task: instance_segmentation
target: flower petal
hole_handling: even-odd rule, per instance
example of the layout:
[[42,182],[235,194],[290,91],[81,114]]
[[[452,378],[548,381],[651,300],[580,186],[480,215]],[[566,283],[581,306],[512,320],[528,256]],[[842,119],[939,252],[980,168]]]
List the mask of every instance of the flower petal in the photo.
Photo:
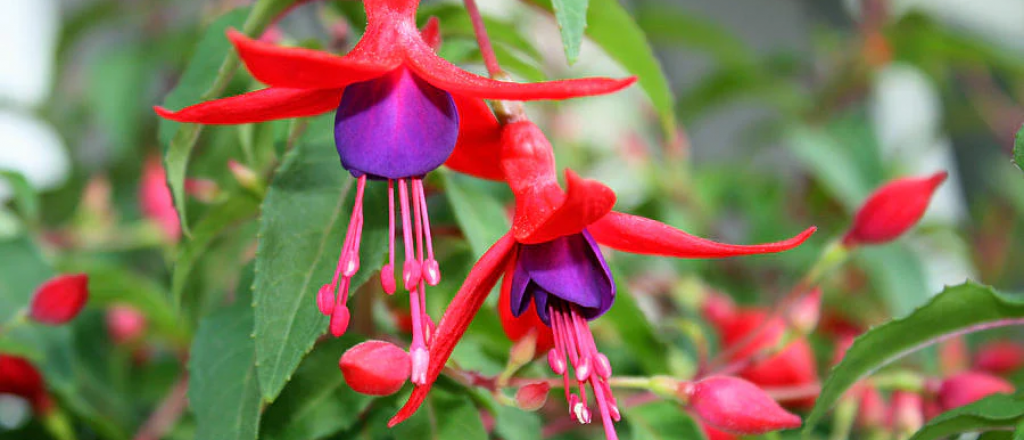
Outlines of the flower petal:
[[487,251],[474,266],[464,283],[446,310],[436,330],[433,334],[429,349],[429,360],[427,384],[416,386],[407,402],[389,422],[389,428],[397,425],[412,415],[424,401],[433,383],[437,379],[459,340],[463,335],[498,279],[504,271],[513,252],[515,242],[510,234],[506,234]]
[[420,35],[423,40],[432,50],[436,51],[441,46],[441,36],[439,28],[439,19],[435,16],[431,16],[420,30]]
[[157,114],[164,118],[176,121],[209,124],[237,124],[259,122],[278,119],[316,115],[336,109],[341,99],[342,89],[321,90],[294,89],[273,87],[226,98],[209,101],[187,107],[178,111],[171,111],[159,106],[153,108]]
[[501,127],[494,115],[484,101],[479,99],[453,95],[454,100],[459,117],[459,130],[458,139],[454,150],[444,164],[455,171],[481,178],[493,180],[504,180],[504,174],[500,166],[501,142]]
[[[358,45],[349,55],[343,57],[320,51],[302,48],[287,48],[254,40],[233,29],[228,29],[227,34],[248,69],[257,80],[274,87],[314,89],[338,89],[350,84],[374,78],[394,69],[400,64],[400,59],[394,55],[394,50],[383,50],[382,48],[396,47],[375,41],[359,44],[364,46],[373,43],[376,50],[360,50]],[[386,33],[374,33],[374,35],[389,35]]]
[[539,100],[558,100],[577,97],[599,95],[615,92],[629,86],[636,81],[635,76],[623,79],[599,78],[573,79],[569,80],[534,83],[518,83],[492,80],[463,70],[436,55],[424,41],[407,40],[406,45],[406,64],[418,74],[437,87],[455,94],[460,94],[478,98],[522,101]]
[[[517,195],[516,215],[513,227],[517,241],[526,244],[542,243],[564,236],[578,233],[599,219],[603,218],[611,211],[616,199],[615,193],[608,187],[594,180],[583,179],[567,168],[565,172],[567,189],[565,196],[557,207],[547,206],[535,206],[538,203],[548,204],[542,199]],[[527,218],[526,213],[543,213],[542,216],[531,215]]]
[[750,245],[737,245],[720,243],[694,236],[660,222],[642,217],[616,212],[611,212],[587,228],[594,238],[601,244],[626,252],[682,258],[718,258],[745,255],[781,252],[799,246],[816,231],[816,227],[811,227],[790,239],[773,243]]

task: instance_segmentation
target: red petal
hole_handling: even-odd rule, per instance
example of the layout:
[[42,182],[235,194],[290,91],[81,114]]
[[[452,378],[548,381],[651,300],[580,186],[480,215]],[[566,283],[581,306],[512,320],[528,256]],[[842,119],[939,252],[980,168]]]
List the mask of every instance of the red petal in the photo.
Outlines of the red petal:
[[459,172],[490,180],[504,180],[504,174],[500,166],[501,140],[501,127],[497,120],[483,100],[453,95],[459,118],[459,135],[454,151],[445,163],[448,167]]
[[741,245],[725,244],[694,236],[665,224],[646,218],[616,212],[612,212],[587,228],[593,237],[601,244],[626,252],[684,258],[718,258],[745,255],[781,252],[800,245],[815,232],[816,228],[811,227],[794,237],[780,242],[752,245]]
[[176,121],[209,124],[240,124],[295,117],[310,116],[333,110],[339,105],[342,89],[326,90],[317,90],[278,88],[268,88],[236,96],[204,102],[176,111],[171,111],[161,107],[153,107],[157,114],[164,118]]
[[406,49],[407,66],[424,79],[436,87],[454,94],[461,94],[478,98],[489,99],[524,101],[552,99],[557,100],[577,97],[598,95],[611,93],[627,87],[636,81],[635,77],[622,79],[598,78],[576,79],[537,83],[518,83],[492,80],[460,69],[437,55],[422,41],[408,41]]
[[432,50],[436,51],[441,46],[441,37],[439,27],[439,19],[435,16],[429,18],[420,31],[420,35],[423,40]]
[[459,291],[447,308],[433,336],[429,349],[429,363],[427,383],[416,387],[407,402],[389,422],[389,428],[397,425],[412,415],[424,401],[433,383],[437,379],[459,340],[463,335],[503,271],[514,248],[515,241],[508,233],[492,246],[473,267]]
[[419,2],[418,0],[364,0],[364,8],[366,12],[368,21],[368,27],[374,25],[379,25],[379,22],[391,22],[391,26],[397,21],[413,21]]
[[[514,231],[517,241],[526,244],[540,243],[550,241],[556,238],[577,233],[605,216],[611,211],[617,197],[611,189],[597,181],[581,178],[570,170],[565,170],[567,191],[560,204],[552,210],[528,205],[538,199],[531,197],[516,197],[523,204],[517,203]],[[520,216],[520,213],[541,212],[544,216]]]
[[[257,80],[275,87],[313,89],[340,89],[349,84],[375,78],[398,67],[400,63],[393,50],[360,50],[358,45],[349,55],[342,57],[320,51],[301,48],[287,48],[253,40],[233,29],[229,29],[227,33],[248,69]],[[383,44],[379,41],[368,41],[360,44],[364,46],[372,44],[376,47],[398,47]],[[373,35],[388,35],[379,33]]]

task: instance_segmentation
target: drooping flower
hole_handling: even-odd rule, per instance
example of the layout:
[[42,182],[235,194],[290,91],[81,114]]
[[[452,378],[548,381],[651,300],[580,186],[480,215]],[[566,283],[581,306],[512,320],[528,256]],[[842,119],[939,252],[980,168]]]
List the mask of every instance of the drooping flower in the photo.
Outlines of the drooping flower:
[[857,212],[850,229],[843,238],[844,245],[872,244],[882,244],[897,238],[917,223],[924,214],[936,189],[945,181],[947,174],[944,170],[930,176],[918,178],[902,178],[891,181],[874,191]]
[[[366,0],[367,28],[359,42],[345,57],[301,48],[284,48],[250,39],[235,30],[227,33],[252,76],[271,87],[242,95],[194,105],[175,112],[156,107],[160,116],[178,121],[211,124],[236,124],[312,115],[335,111],[335,142],[342,166],[358,179],[356,201],[333,280],[321,288],[316,297],[320,311],[330,317],[330,329],[335,336],[345,332],[349,318],[347,304],[350,279],[359,269],[358,252],[361,240],[363,195],[367,179],[388,181],[389,206],[390,258],[380,272],[382,287],[388,294],[395,292],[395,216],[399,213],[405,253],[401,276],[404,287],[410,294],[413,330],[412,353],[414,383],[424,376],[429,318],[425,310],[425,284],[437,285],[441,275],[434,257],[423,177],[446,162],[454,170],[486,178],[501,179],[496,160],[477,160],[482,156],[497,156],[496,119],[481,99],[526,100],[561,99],[610,93],[631,85],[636,79],[582,79],[526,84],[492,80],[462,70],[436,55],[434,49],[440,42],[437,21],[431,19],[421,34],[415,26],[417,0]],[[400,211],[395,210],[397,188]]]
[[[612,366],[598,349],[589,328],[589,321],[598,317],[610,308],[615,298],[615,285],[598,243],[627,252],[685,258],[716,258],[783,251],[799,245],[815,231],[813,227],[783,242],[748,246],[723,244],[696,237],[656,221],[611,211],[616,196],[609,188],[597,182],[580,178],[570,171],[566,172],[567,187],[564,191],[557,182],[553,153],[549,142],[535,125],[527,120],[518,120],[502,127],[501,169],[515,197],[515,214],[511,230],[488,250],[476,264],[443,316],[430,345],[430,361],[426,383],[418,385],[407,403],[390,422],[392,426],[409,417],[421,404],[451,353],[491,289],[503,275],[502,294],[508,296],[512,316],[535,316],[536,321],[553,334],[554,346],[548,357],[552,370],[563,377],[571,414],[581,423],[589,422],[592,417],[587,396],[587,386],[591,390],[608,438],[617,438],[612,422],[619,419],[618,407],[608,384]],[[575,381],[579,394],[573,392],[570,381]]]
[[46,414],[52,407],[52,401],[46,390],[42,376],[36,368],[26,359],[10,355],[0,354],[0,393],[12,394],[28,400],[37,415]]
[[62,275],[54,277],[38,287],[30,303],[28,315],[32,320],[42,324],[51,325],[61,325],[75,318],[84,306],[89,296],[87,274],[75,274],[73,275]]

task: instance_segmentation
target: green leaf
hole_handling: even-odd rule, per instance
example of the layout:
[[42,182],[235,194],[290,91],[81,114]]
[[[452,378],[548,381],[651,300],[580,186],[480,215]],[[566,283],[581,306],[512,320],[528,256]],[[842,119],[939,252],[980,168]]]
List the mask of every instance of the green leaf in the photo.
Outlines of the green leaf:
[[927,278],[919,256],[903,244],[898,242],[880,246],[867,247],[860,249],[856,258],[859,265],[865,269],[871,281],[872,285],[890,307],[894,317],[900,317],[909,314],[916,307],[923,303],[929,298]]
[[1015,138],[1014,153],[1014,162],[1019,169],[1024,170],[1024,126],[1023,124],[1017,133]]
[[203,219],[198,222],[191,236],[178,249],[176,257],[171,286],[171,299],[175,310],[180,309],[183,293],[193,267],[200,257],[218,236],[227,230],[233,225],[255,215],[258,209],[258,201],[247,194],[233,194],[226,202],[211,208]]
[[654,374],[668,372],[669,367],[667,354],[669,350],[640,308],[626,287],[624,273],[612,265],[613,277],[618,280],[615,303],[606,314],[607,319],[603,320],[615,328],[622,338],[627,351],[631,353],[633,358],[643,366],[646,373]]
[[702,431],[692,419],[684,414],[678,403],[671,401],[661,401],[637,406],[626,407],[624,417],[628,423],[633,440],[660,440],[681,439],[692,440],[705,438]]
[[27,237],[22,237],[12,240],[0,241],[0,323],[5,323],[21,310],[25,309],[28,305],[36,288],[51,277],[54,273],[49,264],[45,261],[36,245]]
[[451,439],[468,440],[486,440],[488,436],[479,415],[479,411],[466,393],[462,392],[453,393],[441,388],[432,389],[429,397],[415,414],[407,420],[393,428],[393,432],[397,440],[426,440],[447,440]]
[[570,66],[577,61],[582,43],[584,32],[587,26],[587,19],[586,19],[589,0],[552,0],[552,4],[557,23],[559,27],[567,61]]
[[344,338],[332,339],[320,345],[302,362],[293,379],[272,406],[267,409],[262,426],[261,436],[270,440],[311,440],[320,439],[350,428],[358,422],[362,413],[374,401],[372,397],[355,392],[346,384],[344,378],[338,371],[338,358],[349,348],[362,340],[347,334]]
[[663,43],[676,47],[683,46],[699,50],[713,56],[719,63],[733,66],[754,64],[757,57],[751,48],[733,32],[719,22],[708,17],[678,10],[663,4],[641,4],[634,15],[638,24],[645,32],[649,40],[656,44]]
[[251,336],[253,321],[252,310],[245,300],[239,300],[234,305],[213,313],[202,320],[191,350],[189,386],[188,394],[191,407],[196,419],[196,440],[240,440],[257,438],[261,409],[261,400],[254,362],[254,342]]
[[459,227],[465,235],[475,255],[482,255],[499,239],[508,232],[511,226],[504,208],[492,195],[480,190],[478,186],[473,186],[475,180],[444,171],[445,193],[451,205]]
[[827,409],[831,407],[850,386],[882,367],[906,355],[935,343],[946,337],[1005,325],[1024,324],[1024,298],[1008,296],[997,292],[990,287],[969,282],[957,286],[948,287],[930,301],[907,316],[874,328],[857,338],[840,363],[834,368],[824,384],[815,406],[805,423],[805,431],[810,431]]
[[987,397],[971,404],[948,411],[930,420],[925,426],[912,436],[909,440],[929,440],[947,437],[954,434],[969,432],[984,431],[999,428],[1015,427],[1019,423],[1024,422],[1024,397],[1001,394],[995,394]]
[[38,223],[39,219],[39,199],[38,195],[32,186],[22,174],[14,171],[8,171],[0,169],[0,177],[4,178],[11,187],[13,191],[16,203],[21,214],[27,222],[34,225]]
[[[165,99],[164,107],[175,109],[213,99],[220,95],[227,86],[239,64],[239,59],[230,49],[230,44],[224,34],[228,27],[241,27],[243,32],[251,36],[261,33],[275,16],[297,0],[259,0],[250,8],[239,9],[224,15],[210,25],[202,38],[179,83]],[[179,124],[162,120],[159,133],[160,144],[164,145],[164,164],[167,174],[167,179],[181,223],[182,229],[186,236],[191,233],[188,225],[184,189],[184,182],[189,158],[202,129],[200,124]]]
[[542,422],[540,417],[537,413],[524,411],[519,408],[501,405],[497,405],[497,409],[495,429],[495,433],[501,438],[505,440],[530,440],[542,438]]
[[[264,398],[270,402],[279,394],[305,354],[311,350],[317,338],[325,332],[328,320],[316,308],[315,295],[321,285],[331,281],[354,203],[355,181],[339,166],[332,134],[333,116],[326,115],[311,121],[303,137],[287,156],[268,190],[262,209],[256,265],[255,294],[256,323],[255,332],[259,379]],[[360,255],[362,268],[352,281],[350,292],[354,292],[384,260],[387,250],[387,186],[377,182],[369,182],[364,201],[364,223]]]
[[[634,21],[628,12],[615,0],[591,0],[586,14],[587,35],[611,57],[630,73],[637,76],[640,85],[645,91],[659,115],[666,136],[674,136],[676,129],[676,119],[674,111],[674,97],[668,80],[643,31]],[[553,11],[551,0],[526,0],[548,10]]]

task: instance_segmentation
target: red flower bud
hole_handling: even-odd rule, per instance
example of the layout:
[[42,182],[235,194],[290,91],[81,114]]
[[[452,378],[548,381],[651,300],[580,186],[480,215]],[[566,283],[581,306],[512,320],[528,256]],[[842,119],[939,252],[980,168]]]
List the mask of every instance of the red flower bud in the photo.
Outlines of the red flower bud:
[[551,387],[549,383],[545,382],[538,382],[525,385],[519,388],[515,395],[515,400],[518,407],[523,410],[528,411],[535,411],[541,408],[546,402]]
[[788,311],[787,318],[789,325],[799,333],[805,335],[811,333],[818,324],[820,316],[821,302],[822,292],[820,288],[814,288],[812,291],[802,296]]
[[84,273],[74,275],[61,275],[50,279],[37,289],[30,305],[29,317],[35,321],[43,324],[54,325],[64,324],[74,318],[84,306],[88,298],[88,277]]
[[946,179],[947,174],[944,170],[931,176],[922,178],[903,178],[894,180],[879,188],[869,197],[856,214],[851,227],[842,240],[847,245],[872,244],[881,244],[897,238],[917,223],[924,214],[937,187]]
[[742,379],[724,376],[713,376],[694,383],[684,383],[680,390],[688,404],[689,408],[699,417],[713,427],[729,432],[746,435],[761,434],[776,430],[798,428],[801,424],[801,418],[786,411],[766,393],[755,385]]
[[924,423],[923,404],[921,396],[915,393],[904,391],[897,391],[892,394],[890,420],[890,425],[897,433],[908,434],[915,432],[922,427]]
[[871,386],[863,385],[856,391],[859,395],[857,422],[858,426],[864,429],[874,429],[884,426],[888,409],[886,403],[877,389]]
[[984,373],[976,372],[965,372],[948,377],[940,383],[938,394],[938,401],[945,411],[966,405],[974,402],[992,394],[1001,393],[1013,393],[1015,388],[1012,384],[1001,378]]
[[351,348],[344,353],[339,362],[339,366],[347,382],[352,389],[363,394],[382,396],[392,394],[400,390],[410,376],[411,368],[411,361],[408,353],[393,344],[384,341],[370,340],[359,344]]
[[975,356],[974,365],[975,369],[982,370],[998,374],[1004,374],[1012,372],[1020,368],[1024,363],[1024,347],[1016,343],[1008,341],[996,341],[981,346]]
[[715,428],[700,419],[696,419],[707,440],[737,440],[738,436]]
[[130,343],[141,338],[147,327],[147,321],[145,316],[139,311],[132,306],[122,305],[116,305],[109,308],[106,314],[106,323],[108,334],[115,343],[120,344]]
[[701,306],[701,310],[705,318],[716,327],[721,328],[728,326],[735,317],[737,312],[734,302],[731,298],[723,294],[716,292],[708,292],[705,297]]
[[0,354],[0,394],[12,394],[28,400],[37,414],[45,414],[51,408],[52,403],[45,389],[43,378],[33,365],[23,358]]

